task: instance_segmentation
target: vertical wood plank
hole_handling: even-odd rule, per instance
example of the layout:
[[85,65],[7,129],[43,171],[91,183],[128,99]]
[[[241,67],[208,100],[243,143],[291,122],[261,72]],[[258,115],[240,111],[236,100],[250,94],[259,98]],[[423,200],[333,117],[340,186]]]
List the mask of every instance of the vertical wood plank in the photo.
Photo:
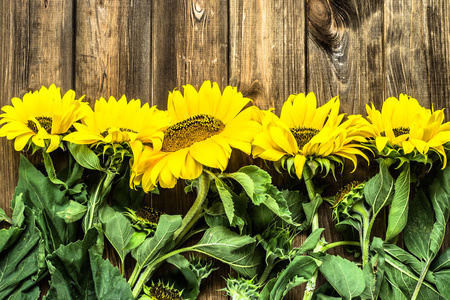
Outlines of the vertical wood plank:
[[[253,99],[255,104],[262,109],[275,108],[275,113],[279,115],[283,104],[290,94],[305,92],[306,88],[305,81],[306,62],[305,31],[305,1],[240,1],[230,0],[230,84],[236,86],[248,97]],[[284,299],[299,299],[303,293],[303,286],[292,289]],[[305,239],[307,235],[301,235],[296,239],[294,245],[299,246]],[[274,183],[278,181],[277,174],[272,172]]]
[[383,62],[382,58],[383,48],[383,0],[369,1],[362,1],[348,0],[344,1],[310,0],[307,5],[308,31],[307,47],[308,51],[307,90],[315,93],[319,102],[323,104],[333,97],[339,95],[341,102],[341,111],[350,114],[365,113],[365,104],[369,102],[380,103],[384,100],[383,87]]
[[240,1],[230,0],[230,84],[237,86],[247,96],[253,99],[260,108],[265,109],[272,107],[276,108],[276,113],[280,112],[282,104],[290,94],[304,92],[306,87],[305,82],[305,6],[304,1]]
[[[30,90],[37,90],[43,85],[48,86],[53,83],[60,87],[63,93],[73,86],[73,1],[1,1],[1,42],[0,81],[2,94],[0,106],[9,104],[12,97],[21,97]],[[0,155],[3,159],[0,181],[2,182],[0,188],[1,206],[9,213],[10,201],[18,179],[17,171],[19,154],[14,151],[13,142],[5,139],[0,145]]]
[[[198,89],[205,80],[216,81],[223,90],[228,83],[228,38],[227,1],[195,1],[153,0],[152,33],[153,104],[162,109],[166,109],[168,92],[176,88],[182,90],[183,85],[190,84]],[[161,194],[152,196],[152,205],[157,209],[170,214],[185,214],[193,203],[194,195],[184,193],[184,184],[181,179],[173,190],[161,190]],[[224,287],[223,277],[228,273],[228,267],[220,264],[220,270],[216,272],[202,284],[201,293],[198,299],[223,299],[224,292],[218,290]],[[218,261],[215,266],[219,266]]]
[[[308,56],[307,73],[307,90],[315,93],[321,106],[334,96],[340,95],[341,107],[340,111],[349,114],[361,114],[365,116],[365,104],[372,101],[376,106],[384,101],[383,62],[383,0],[369,1],[360,1],[350,0],[342,1],[320,0],[308,0],[307,5],[308,34],[307,45]],[[360,161],[357,175],[350,173],[352,166],[346,165],[343,175],[338,177],[338,182],[328,178],[327,192],[333,191],[337,192],[339,188],[356,179],[360,180],[365,178],[358,177],[358,175],[368,176],[369,172],[359,172],[365,169],[366,165],[365,161]],[[341,239],[340,235],[334,229],[330,205],[324,203],[319,210],[319,225],[326,228],[324,235],[327,242],[334,242]],[[343,248],[335,248],[330,250],[330,254],[339,255],[352,259]],[[379,236],[384,233],[384,222],[375,223],[373,230]],[[323,283],[323,278],[318,282]],[[384,219],[384,215],[378,218]]]
[[86,94],[87,99],[92,103],[101,96],[105,98],[112,96],[119,98],[125,93],[128,99],[139,98],[144,102],[150,102],[151,94],[151,55],[150,51],[151,39],[151,1],[112,1],[90,0],[88,1],[77,1],[76,25],[76,58],[75,85],[78,92]]
[[[29,29],[29,12],[28,1],[10,1],[2,0],[0,6],[0,50],[0,90],[2,91],[0,97],[0,106],[11,105],[10,99],[16,96],[21,96],[26,92],[28,84],[28,60],[29,50],[28,45]],[[17,170],[19,162],[19,155],[14,151],[14,142],[2,138],[0,145],[0,157],[2,157],[2,163],[0,169],[0,207],[11,217],[10,203],[18,178]]]
[[53,83],[61,88],[61,92],[64,93],[68,90],[73,88],[73,11],[74,9],[72,1],[57,0],[59,1],[30,1],[30,38],[29,47],[30,51],[29,62],[29,89],[38,89],[43,85],[48,86]]

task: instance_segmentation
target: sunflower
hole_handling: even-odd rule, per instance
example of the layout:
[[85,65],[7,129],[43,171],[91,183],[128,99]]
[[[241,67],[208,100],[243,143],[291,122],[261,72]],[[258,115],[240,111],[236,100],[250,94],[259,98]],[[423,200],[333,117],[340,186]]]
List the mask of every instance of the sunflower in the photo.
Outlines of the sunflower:
[[441,156],[443,160],[443,169],[448,161],[445,153],[444,144],[450,141],[450,123],[443,123],[444,119],[444,114],[443,110],[432,110],[422,107],[417,100],[404,94],[400,94],[399,98],[391,97],[384,102],[380,113],[373,105],[366,107],[369,121],[362,119],[358,121],[366,126],[365,130],[379,153],[390,155],[394,151],[398,156],[409,155],[414,159],[417,153],[427,161],[426,155],[430,152],[434,152]]
[[102,143],[106,144],[121,143],[132,143],[136,141],[151,145],[154,149],[160,149],[162,145],[163,130],[169,126],[169,118],[166,112],[157,110],[156,106],[150,107],[148,103],[141,106],[141,101],[132,99],[128,102],[124,95],[117,101],[114,97],[110,97],[107,102],[103,97],[96,101],[94,111],[90,109],[87,115],[80,121],[83,123],[74,123],[76,131],[66,136],[64,140],[77,144],[95,144]]
[[[356,168],[358,154],[368,160],[364,153],[359,150],[361,146],[355,142],[364,142],[365,138],[354,128],[358,116],[354,116],[342,124],[344,115],[339,113],[339,107],[340,103],[337,97],[333,98],[324,105],[317,108],[317,100],[313,93],[307,94],[291,95],[283,105],[280,118],[271,112],[266,113],[262,120],[263,130],[254,139],[252,152],[253,156],[276,162],[286,158],[293,159],[293,165],[298,178],[302,178],[303,169],[307,159],[326,158],[339,162],[343,158],[350,159]],[[319,163],[324,163],[324,159],[319,159]]]
[[158,183],[164,188],[173,188],[179,178],[184,179],[194,179],[201,175],[204,166],[225,171],[233,148],[238,149],[250,155],[251,150],[251,143],[255,134],[261,130],[260,124],[252,119],[255,114],[256,107],[252,107],[242,110],[251,100],[243,97],[234,87],[229,86],[225,88],[222,94],[217,84],[205,81],[198,92],[192,85],[184,85],[184,96],[180,91],[176,90],[169,94],[168,103],[168,112],[171,118],[172,125],[164,132],[164,138],[160,152],[146,147],[133,147],[134,164],[132,168],[131,187],[141,182],[143,189],[147,191],[151,189]]
[[46,151],[51,152],[58,148],[63,134],[66,133],[73,124],[84,116],[89,106],[81,101],[84,96],[77,100],[75,98],[75,93],[72,89],[68,91],[61,97],[60,89],[53,85],[48,88],[42,86],[39,91],[31,92],[24,95],[22,100],[15,97],[11,100],[13,106],[7,105],[1,108],[5,112],[0,115],[0,124],[4,124],[0,129],[0,136],[10,139],[15,139],[14,146],[16,151],[21,151],[27,144],[31,140],[34,145],[43,148],[47,147]]

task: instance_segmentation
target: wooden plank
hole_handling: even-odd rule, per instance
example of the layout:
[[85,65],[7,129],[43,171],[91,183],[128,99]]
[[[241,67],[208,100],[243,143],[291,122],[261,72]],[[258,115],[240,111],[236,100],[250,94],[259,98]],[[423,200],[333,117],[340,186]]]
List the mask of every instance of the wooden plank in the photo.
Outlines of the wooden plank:
[[[315,93],[320,104],[324,104],[333,97],[339,95],[342,113],[366,115],[365,110],[365,103],[372,102],[378,106],[384,99],[383,66],[383,1],[343,1],[309,0],[307,7],[308,30],[307,49],[308,54],[307,73],[307,90]],[[356,179],[360,180],[371,174],[362,160],[359,165],[357,174],[350,173],[352,166],[347,164],[343,176],[339,175],[337,183],[329,178],[325,196],[330,196],[351,181]],[[328,228],[324,233],[326,242],[334,242],[342,239],[340,235],[334,230],[331,209],[325,202],[319,210],[319,226]],[[375,224],[373,230],[377,235],[384,234],[384,215],[378,216],[382,221]],[[352,260],[350,255],[342,248],[331,249],[330,254],[340,255]],[[325,282],[322,277],[318,284]]]
[[[17,96],[21,96],[26,92],[28,83],[28,58],[29,50],[28,46],[29,28],[29,14],[28,1],[0,1],[0,32],[1,36],[0,41],[0,89],[2,92],[0,98],[0,106],[11,105],[11,98]],[[18,180],[17,170],[19,162],[19,155],[14,149],[14,142],[7,140],[3,137],[0,146],[0,157],[2,157],[2,162],[0,168],[0,207],[11,217],[10,202]]]
[[[239,87],[245,96],[250,97],[258,107],[262,109],[275,108],[275,113],[279,115],[283,104],[290,94],[305,92],[306,87],[305,82],[306,59],[305,44],[305,1],[239,1],[231,0],[230,5],[230,84]],[[292,289],[284,299],[299,299],[299,295],[303,295],[303,286]],[[299,246],[305,239],[307,235],[302,235],[295,239],[294,245]],[[275,183],[281,180],[278,175],[274,172],[270,172]],[[264,168],[264,164],[259,160],[260,166]],[[239,162],[249,163],[240,158]]]
[[305,82],[305,6],[304,1],[242,1],[230,0],[230,84],[238,87],[247,96],[253,99],[260,108],[265,109],[272,107],[276,108],[276,114],[280,112],[282,104],[290,94],[304,92],[306,87]]
[[[10,99],[15,96],[21,97],[30,90],[37,90],[43,85],[48,86],[53,83],[60,87],[63,93],[72,87],[73,79],[73,52],[73,32],[72,19],[73,5],[72,1],[1,1],[1,42],[0,81],[2,93],[1,106],[10,104]],[[4,140],[0,147],[0,154],[3,158],[0,189],[1,205],[9,213],[10,201],[18,179],[17,171],[19,154],[14,151],[13,142]]]
[[150,50],[151,38],[151,1],[112,1],[90,0],[77,2],[76,25],[76,61],[75,84],[77,91],[86,95],[87,99],[92,103],[100,97],[108,98],[112,96],[119,98],[125,94],[129,100],[133,98],[142,98],[143,102],[150,102],[151,72]]
[[[152,59],[153,81],[153,102],[159,109],[166,109],[168,92],[176,88],[182,90],[183,85],[190,84],[198,89],[205,80],[216,81],[223,90],[228,82],[228,69],[227,65],[228,43],[227,1],[192,1],[158,0],[153,2],[152,31]],[[152,197],[152,205],[157,209],[172,214],[184,214],[188,211],[194,200],[194,195],[184,195],[184,184],[181,179],[173,190],[161,190],[161,195]],[[198,299],[223,299],[224,292],[218,290],[224,287],[225,283],[222,278],[228,273],[228,267],[220,264],[220,270],[216,272],[202,284],[201,293]]]

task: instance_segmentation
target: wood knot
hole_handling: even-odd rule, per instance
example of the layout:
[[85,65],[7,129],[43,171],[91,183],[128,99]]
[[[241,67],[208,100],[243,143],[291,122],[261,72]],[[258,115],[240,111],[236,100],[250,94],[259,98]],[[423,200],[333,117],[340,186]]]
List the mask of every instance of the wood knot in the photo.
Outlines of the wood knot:
[[321,28],[322,30],[326,30],[331,27],[332,17],[332,13],[331,8],[329,4],[326,0],[309,0],[307,8],[308,10],[308,21],[315,27]]
[[192,15],[194,19],[200,22],[204,18],[205,14],[205,9],[201,7],[201,5],[197,2],[193,1],[192,4]]

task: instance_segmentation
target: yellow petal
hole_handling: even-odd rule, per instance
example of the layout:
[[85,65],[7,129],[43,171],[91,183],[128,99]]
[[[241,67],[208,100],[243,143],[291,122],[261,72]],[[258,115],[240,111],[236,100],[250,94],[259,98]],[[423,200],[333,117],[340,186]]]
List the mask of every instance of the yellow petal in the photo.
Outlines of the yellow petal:
[[302,178],[303,169],[306,161],[306,157],[302,155],[296,155],[294,158],[294,164],[296,172],[297,177],[300,179]]

